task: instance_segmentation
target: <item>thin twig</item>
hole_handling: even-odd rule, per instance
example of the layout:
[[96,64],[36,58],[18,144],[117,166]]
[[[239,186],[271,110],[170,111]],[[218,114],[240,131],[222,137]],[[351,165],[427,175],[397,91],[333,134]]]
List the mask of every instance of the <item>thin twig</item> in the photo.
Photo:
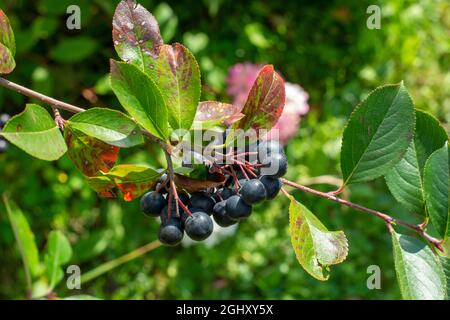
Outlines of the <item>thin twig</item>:
[[417,233],[434,246],[441,251],[443,251],[442,240],[437,239],[427,234],[423,228],[422,224],[416,225],[408,223],[399,219],[394,218],[388,214],[359,205],[335,196],[331,193],[327,193],[316,190],[294,182],[287,180],[283,178],[282,181],[284,185],[287,185],[303,191],[338,203],[352,208],[358,211],[366,213],[381,219],[389,226],[396,225],[400,225],[409,229]]

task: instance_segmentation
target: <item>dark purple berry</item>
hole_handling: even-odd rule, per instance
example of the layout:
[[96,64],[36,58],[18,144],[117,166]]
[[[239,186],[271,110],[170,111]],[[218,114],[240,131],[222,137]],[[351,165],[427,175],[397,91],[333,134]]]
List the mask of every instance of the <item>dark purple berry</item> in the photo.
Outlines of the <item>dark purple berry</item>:
[[213,208],[216,202],[215,201],[208,193],[204,192],[196,192],[191,195],[190,202],[190,207],[195,208],[199,208],[201,209],[208,214],[212,214]]
[[256,179],[252,179],[247,181],[246,181],[242,186],[240,190],[241,196],[244,201],[248,204],[250,205],[258,203],[263,201],[266,197],[266,190],[263,184],[260,180]]
[[149,216],[153,216],[155,217],[159,216],[163,208],[166,206],[167,202],[163,195],[155,191],[152,191],[147,193],[142,197],[140,201],[141,211],[145,214]]
[[251,215],[252,210],[252,206],[247,204],[241,197],[237,195],[232,195],[226,202],[226,211],[229,217],[234,220],[239,220],[247,218]]
[[281,189],[282,185],[281,179],[269,176],[263,176],[259,179],[264,186],[266,190],[266,199],[270,200],[276,197]]
[[187,235],[193,240],[200,241],[204,240],[210,236],[213,231],[213,224],[212,220],[207,213],[203,212],[196,212],[186,219],[185,226],[185,230]]
[[228,215],[226,211],[226,201],[222,201],[215,204],[213,211],[213,217],[215,221],[219,226],[223,227],[227,227],[237,223],[237,221],[231,219]]

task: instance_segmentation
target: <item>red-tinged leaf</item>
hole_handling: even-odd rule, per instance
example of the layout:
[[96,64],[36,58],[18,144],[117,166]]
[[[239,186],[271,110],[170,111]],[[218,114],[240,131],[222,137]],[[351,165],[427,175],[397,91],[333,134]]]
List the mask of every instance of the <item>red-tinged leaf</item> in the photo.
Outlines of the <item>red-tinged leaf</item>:
[[246,130],[250,128],[256,129],[265,129],[269,130],[278,120],[282,113],[285,103],[285,90],[284,81],[280,75],[274,71],[273,65],[267,65],[262,68],[257,77],[248,96],[242,112],[246,116],[237,123],[237,127]]
[[16,65],[15,61],[11,52],[6,46],[0,43],[0,74],[7,74],[11,73],[14,69]]
[[203,180],[199,180],[190,178],[185,176],[176,174],[175,177],[175,183],[179,188],[184,189],[190,193],[210,188],[214,188],[221,185],[225,182],[226,178],[223,174],[217,172],[208,175],[207,179]]
[[116,194],[115,190],[116,186],[114,182],[109,177],[103,176],[97,176],[95,177],[87,177],[87,182],[88,184],[93,190],[97,192],[99,196],[106,198],[115,198]]
[[69,126],[66,126],[65,131],[65,140],[68,147],[68,155],[75,165],[85,176],[92,177],[102,173],[107,173],[114,165],[117,159],[120,148],[118,147],[107,144],[95,138],[88,136],[77,130],[73,129]]
[[205,101],[199,103],[197,110],[195,121],[200,123],[204,126],[208,127],[215,126],[225,126],[227,127],[240,120],[245,116],[241,111],[242,107],[230,104],[213,101]]
[[147,166],[137,165],[118,165],[111,169],[106,176],[109,177],[122,192],[125,201],[132,201],[154,187],[158,179],[163,173]]
[[200,70],[195,58],[189,50],[180,44],[177,43],[172,45],[162,45],[159,54],[154,71],[152,76],[160,89],[167,106],[169,123],[174,130],[179,129],[189,130],[193,122],[200,97],[201,86],[200,75]]
[[161,36],[158,24],[154,16],[142,6],[133,0],[122,0],[118,5],[115,12],[113,20],[113,38],[115,49],[122,60],[133,63],[142,69],[143,71],[148,72],[154,68],[154,60],[158,55],[160,46],[163,42]]
[[15,55],[16,49],[14,34],[12,29],[8,18],[3,11],[3,10],[0,9],[0,43],[7,47],[10,51],[13,57]]

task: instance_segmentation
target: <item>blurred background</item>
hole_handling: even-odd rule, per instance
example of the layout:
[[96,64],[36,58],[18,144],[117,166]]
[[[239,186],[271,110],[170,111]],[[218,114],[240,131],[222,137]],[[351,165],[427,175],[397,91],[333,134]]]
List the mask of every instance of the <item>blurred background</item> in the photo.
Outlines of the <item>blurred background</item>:
[[[403,0],[356,1],[344,0],[301,1],[297,0],[271,1],[252,0],[246,1],[212,0],[162,2],[141,0],[142,4],[157,17],[165,43],[181,42],[195,54],[202,72],[203,90],[202,99],[233,101],[252,76],[250,64],[234,66],[239,63],[272,64],[293,87],[292,105],[303,106],[300,112],[293,115],[287,150],[290,165],[287,178],[327,191],[335,190],[340,179],[339,160],[340,137],[348,116],[357,104],[369,91],[382,84],[404,81],[418,108],[432,112],[448,128],[450,111],[450,2],[442,0],[407,1]],[[384,224],[371,217],[300,192],[295,194],[332,230],[345,230],[351,250],[345,262],[333,268],[329,282],[319,282],[308,275],[297,262],[288,235],[288,203],[283,196],[258,209],[249,220],[212,243],[159,248],[85,284],[81,290],[68,291],[63,282],[55,290],[61,296],[83,293],[106,299],[395,299],[400,297],[395,277],[390,239]],[[17,46],[17,68],[8,79],[63,100],[83,107],[102,106],[120,109],[107,81],[110,58],[117,58],[111,40],[111,21],[117,1],[95,0],[0,0],[0,6],[9,17],[15,31]],[[36,160],[10,144],[8,151],[0,154],[0,193],[7,191],[25,212],[40,248],[44,248],[50,230],[62,230],[75,249],[70,264],[76,264],[86,271],[156,239],[158,223],[141,215],[138,202],[100,199],[88,186],[66,156],[53,164]],[[21,299],[25,297],[25,278],[20,257],[4,207],[0,204],[0,298]],[[352,186],[344,196],[356,202],[415,222],[395,201],[388,191],[384,181],[380,179],[372,183]],[[149,144],[142,148],[121,151],[121,163],[149,163],[160,167],[163,158],[156,147]],[[29,100],[16,93],[0,89],[0,113],[17,114]],[[66,7],[76,3],[81,9],[81,30],[66,29]],[[366,7],[374,3],[382,9],[381,30],[368,30]],[[382,274],[381,290],[367,290],[367,268],[370,264],[380,266]]]

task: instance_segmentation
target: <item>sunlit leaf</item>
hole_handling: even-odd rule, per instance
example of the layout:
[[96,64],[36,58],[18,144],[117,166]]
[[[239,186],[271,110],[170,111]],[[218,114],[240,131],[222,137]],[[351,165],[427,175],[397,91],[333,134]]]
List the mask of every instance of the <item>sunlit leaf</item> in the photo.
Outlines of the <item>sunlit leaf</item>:
[[393,232],[392,237],[394,256],[395,267],[402,297],[407,300],[443,300],[446,296],[446,278],[441,264],[438,258],[426,244],[419,240],[410,236],[402,235]]
[[155,83],[148,75],[139,70],[136,66],[111,60],[111,85],[114,92],[124,108],[134,119],[140,125],[154,135],[164,140],[168,139],[168,119],[167,108],[163,96]]
[[402,83],[397,85],[387,85],[376,89],[354,110],[344,131],[341,152],[341,166],[344,184],[368,181],[384,175],[401,160],[413,138],[415,118],[413,102],[406,89]]
[[143,143],[143,138],[140,129],[134,121],[124,114],[118,111],[104,108],[93,108],[73,116],[67,121],[66,126],[69,126],[88,135],[98,139],[108,144],[124,148],[135,146]]
[[166,103],[168,114],[168,121],[173,130],[180,129],[189,130],[193,122],[200,97],[200,91],[201,87],[200,78],[200,70],[195,58],[189,50],[180,44],[162,45],[156,63],[156,67],[153,73],[153,78],[160,89]]
[[245,116],[241,111],[241,107],[230,104],[213,101],[204,101],[199,103],[196,113],[195,120],[202,129],[208,129],[217,126],[221,126],[228,127],[241,119]]
[[135,64],[144,72],[150,72],[154,67],[154,59],[158,57],[159,47],[163,43],[158,24],[154,16],[147,11],[144,7],[132,0],[122,0],[118,5],[115,12],[113,20],[113,38],[115,49],[122,60]]
[[307,208],[290,196],[291,202],[289,207],[290,225],[289,229],[291,240],[297,259],[302,266],[310,275],[319,280],[323,281],[329,279],[329,267],[342,262],[346,259],[348,252],[348,245],[346,237],[343,231],[328,231],[326,227]]
[[4,11],[0,9],[0,43],[2,44],[9,49],[12,56],[14,56],[16,52],[16,47],[14,35],[13,31],[8,18],[4,12]]
[[286,98],[284,81],[280,75],[275,71],[272,65],[266,65],[260,71],[251,89],[244,107],[241,112],[245,115],[237,124],[237,127],[245,130],[251,128],[256,129],[265,129],[269,130],[278,120],[284,108]]
[[28,104],[23,112],[13,117],[5,126],[1,134],[8,140],[29,154],[40,159],[50,161],[59,159],[67,150],[62,134],[52,118],[46,110],[38,105]]
[[77,168],[86,176],[90,177],[95,176],[101,173],[106,173],[114,166],[117,159],[120,148],[112,145],[107,144],[93,137],[88,136],[81,132],[69,126],[65,128],[65,138],[68,148],[68,155]]

